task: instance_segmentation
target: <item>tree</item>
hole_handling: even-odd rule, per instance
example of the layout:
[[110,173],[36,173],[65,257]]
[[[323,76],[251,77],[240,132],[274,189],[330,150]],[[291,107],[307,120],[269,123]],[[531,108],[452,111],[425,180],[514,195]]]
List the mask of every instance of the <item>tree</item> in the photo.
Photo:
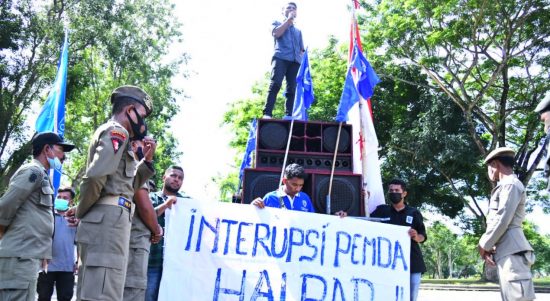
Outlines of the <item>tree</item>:
[[432,226],[427,228],[427,235],[429,239],[422,245],[422,249],[426,252],[424,256],[427,263],[427,270],[437,277],[436,278],[441,279],[445,278],[445,273],[448,278],[452,278],[455,261],[456,261],[461,250],[458,243],[457,235],[453,234],[443,223],[436,221]]
[[125,84],[141,85],[151,96],[155,107],[153,114],[148,120],[148,126],[158,142],[155,166],[159,170],[164,170],[179,154],[175,149],[176,141],[168,131],[168,123],[179,109],[175,98],[183,92],[172,88],[171,81],[187,58],[185,54],[180,54],[171,62],[166,63],[165,58],[171,45],[181,40],[180,25],[172,14],[173,5],[158,0],[148,1],[141,0],[129,1],[99,0],[75,2],[55,1],[49,6],[33,7],[33,2],[28,0],[2,2],[0,14],[8,25],[0,28],[1,53],[0,74],[0,180],[0,189],[6,186],[10,177],[30,154],[28,141],[29,129],[23,126],[30,107],[40,105],[40,95],[47,95],[47,88],[55,76],[60,42],[63,38],[63,19],[68,20],[70,46],[66,106],[66,138],[77,145],[78,152],[70,154],[70,164],[65,170],[75,187],[83,173],[87,145],[92,132],[109,117],[110,109],[109,94],[115,87]]
[[550,274],[550,252],[547,251],[550,249],[550,235],[541,235],[539,230],[537,226],[531,222],[525,221],[523,224],[523,230],[528,240],[532,246],[536,257],[536,261],[532,267],[532,272],[535,274],[546,276]]
[[[380,72],[397,82],[402,82],[430,90],[427,100],[436,110],[438,106],[441,113],[458,110],[461,116],[453,121],[467,129],[467,137],[449,136],[443,142],[448,144],[443,153],[421,152],[414,148],[417,144],[408,145],[402,144],[400,149],[390,146],[389,159],[403,157],[415,158],[419,156],[435,171],[431,174],[434,178],[443,178],[446,183],[439,189],[471,212],[480,221],[484,217],[478,202],[488,196],[491,186],[479,162],[490,151],[496,147],[508,145],[517,149],[517,174],[526,187],[543,155],[536,151],[543,136],[538,119],[533,110],[549,87],[547,80],[550,63],[548,52],[550,30],[548,1],[513,0],[489,1],[438,1],[414,0],[410,1],[382,0],[373,5],[362,3],[367,12],[362,23],[367,35],[363,39],[367,53],[382,53],[374,58]],[[395,64],[418,68],[429,80],[425,83],[421,77],[412,81],[395,72]],[[441,121],[425,117],[416,127],[401,129],[412,137],[418,129],[440,130],[434,126]],[[419,178],[418,192],[433,190],[428,173],[423,173],[427,177]],[[397,170],[411,172],[417,169],[411,159]],[[456,208],[451,210],[436,204],[444,214],[457,213]],[[439,164],[441,156],[451,156],[450,164]],[[462,164],[467,168],[457,170],[455,164]],[[435,155],[431,158],[422,158],[422,154]],[[392,137],[389,142],[395,145],[397,141]],[[422,134],[430,133],[424,130]]]

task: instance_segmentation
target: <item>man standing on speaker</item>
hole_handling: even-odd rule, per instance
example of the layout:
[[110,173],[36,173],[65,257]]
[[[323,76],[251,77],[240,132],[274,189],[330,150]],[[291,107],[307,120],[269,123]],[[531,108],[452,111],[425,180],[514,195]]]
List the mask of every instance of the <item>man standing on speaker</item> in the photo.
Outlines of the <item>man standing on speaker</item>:
[[283,185],[277,190],[267,193],[263,198],[257,198],[251,203],[259,208],[270,207],[286,209],[307,212],[315,212],[310,198],[306,193],[301,191],[303,187],[306,176],[303,167],[297,164],[290,164],[285,168],[283,180]]
[[283,14],[285,18],[283,22],[277,21],[273,22],[272,36],[274,37],[274,53],[272,59],[272,69],[269,90],[266,102],[263,110],[264,118],[271,118],[277,95],[282,85],[283,78],[286,78],[286,90],[284,94],[286,98],[285,107],[285,112],[286,116],[291,116],[293,108],[296,86],[296,79],[304,51],[304,48],[301,31],[294,26],[294,22],[296,17],[297,5],[293,2],[288,2],[283,9]]
[[410,227],[408,233],[411,238],[411,247],[410,260],[411,264],[410,273],[410,300],[413,301],[417,300],[421,278],[421,274],[425,272],[426,268],[421,250],[418,244],[425,242],[427,238],[426,231],[422,215],[417,209],[409,206],[404,202],[407,195],[406,184],[403,180],[395,179],[389,183],[389,198],[392,204],[388,205],[384,204],[379,206],[371,213],[370,217],[384,218],[388,219],[386,223],[397,225]]

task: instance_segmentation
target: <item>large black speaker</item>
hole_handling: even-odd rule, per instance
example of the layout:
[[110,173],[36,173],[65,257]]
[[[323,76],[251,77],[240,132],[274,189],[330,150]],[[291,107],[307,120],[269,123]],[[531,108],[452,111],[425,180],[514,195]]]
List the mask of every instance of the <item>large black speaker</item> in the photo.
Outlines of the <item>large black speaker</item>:
[[[304,166],[305,170],[330,170],[338,136],[338,123],[310,122],[294,121],[287,163],[297,163]],[[258,140],[256,154],[257,167],[264,168],[281,169],[282,166],[290,129],[290,121],[284,120],[264,119],[260,119],[257,134]],[[336,172],[350,173],[353,171],[352,156],[352,144],[351,131],[352,129],[350,125],[343,125],[341,130],[336,163],[335,168]]]
[[280,179],[280,172],[269,171],[265,171],[253,169],[245,169],[243,183],[243,190],[242,203],[249,204],[257,197],[263,197],[267,193],[276,190],[278,186]]
[[[315,122],[294,121],[290,151],[328,153],[333,153],[335,149],[339,123]],[[260,119],[258,127],[258,148],[265,150],[285,150],[290,130],[290,121],[286,120],[268,119]],[[339,154],[351,154],[352,149],[351,144],[351,125],[343,125],[340,134],[340,138],[338,150]]]
[[[289,152],[287,159],[287,165],[294,163],[301,165],[305,170],[323,170],[329,172],[332,166],[333,155],[303,153]],[[281,169],[284,161],[284,152],[279,152],[263,151],[261,150],[257,152],[256,163],[256,167],[261,168],[274,168]],[[349,172],[353,168],[351,156],[337,156],[335,167],[335,171]]]
[[[361,198],[361,175],[356,174],[354,175],[335,175],[333,179],[331,198],[331,213],[333,214],[341,210],[346,211],[349,216],[365,216],[364,204]],[[314,174],[312,183],[313,189],[312,199],[314,200],[314,206],[317,213],[326,213],[326,198],[329,189],[330,175],[322,174]]]
[[[333,214],[341,210],[345,211],[351,216],[364,216],[364,205],[361,199],[361,175],[355,174],[350,175],[335,175],[333,181],[331,204],[331,211]],[[277,189],[280,178],[280,172],[262,170],[258,169],[245,169],[244,175],[243,196],[242,203],[248,204],[258,197],[262,197],[267,193]],[[308,194],[311,198],[316,212],[326,214],[326,197],[328,193],[330,175],[313,173],[315,174],[308,174],[302,191]]]

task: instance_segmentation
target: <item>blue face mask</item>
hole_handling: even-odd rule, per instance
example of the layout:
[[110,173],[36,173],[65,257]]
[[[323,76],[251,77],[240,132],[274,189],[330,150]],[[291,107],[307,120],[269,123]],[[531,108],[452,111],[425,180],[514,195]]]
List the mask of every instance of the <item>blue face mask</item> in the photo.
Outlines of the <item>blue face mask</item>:
[[48,156],[48,162],[50,166],[50,169],[54,169],[57,170],[61,169],[62,165],[62,164],[59,159],[59,158],[55,156],[54,158],[49,158]]
[[67,211],[69,208],[69,202],[68,200],[56,198],[54,202],[54,208],[58,211]]

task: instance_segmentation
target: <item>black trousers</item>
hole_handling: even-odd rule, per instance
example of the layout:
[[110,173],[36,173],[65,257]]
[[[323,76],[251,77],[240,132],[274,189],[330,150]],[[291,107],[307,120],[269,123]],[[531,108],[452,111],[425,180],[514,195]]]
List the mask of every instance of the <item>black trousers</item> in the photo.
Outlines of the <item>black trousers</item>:
[[54,283],[57,293],[57,299],[60,301],[69,301],[72,299],[74,291],[74,280],[75,280],[73,272],[50,272],[46,273],[42,272],[39,275],[37,285],[38,301],[50,301],[53,293],[54,287]]
[[272,116],[272,112],[275,104],[277,95],[282,85],[283,78],[286,78],[286,90],[284,94],[286,98],[285,107],[285,115],[290,116],[292,115],[296,86],[296,79],[300,64],[300,63],[285,60],[273,57],[272,62],[272,66],[271,79],[266,103],[263,110],[264,115]]

